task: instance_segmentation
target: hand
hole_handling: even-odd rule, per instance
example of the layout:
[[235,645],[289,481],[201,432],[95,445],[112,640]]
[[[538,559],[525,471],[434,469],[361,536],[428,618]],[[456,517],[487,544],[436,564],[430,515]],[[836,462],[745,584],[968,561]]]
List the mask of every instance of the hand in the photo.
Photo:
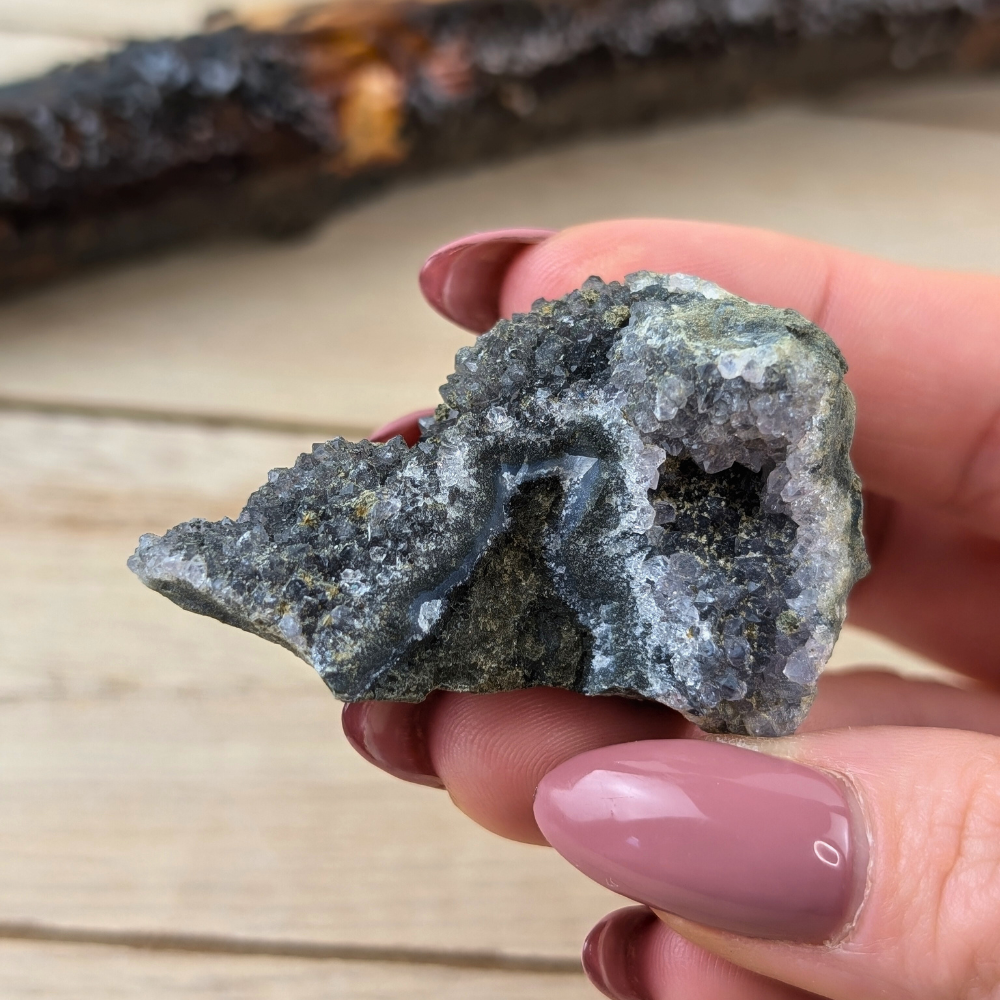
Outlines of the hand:
[[[852,459],[866,486],[866,535],[874,570],[853,592],[849,618],[966,674],[970,685],[963,690],[871,672],[824,677],[816,704],[798,735],[779,740],[743,741],[763,754],[706,740],[680,717],[657,705],[543,689],[479,696],[438,693],[420,706],[366,703],[345,707],[345,731],[364,756],[398,776],[446,787],[458,807],[487,828],[515,840],[545,842],[531,807],[540,782],[537,812],[550,839],[585,872],[605,882],[610,874],[659,913],[637,906],[612,914],[588,937],[584,965],[608,996],[649,1000],[780,1000],[817,995],[842,1000],[1000,997],[1000,701],[994,690],[1000,671],[1000,278],[918,270],[779,235],[725,226],[667,221],[595,223],[536,242],[474,240],[432,261],[432,281],[424,281],[436,307],[479,328],[495,314],[526,310],[537,297],[560,297],[594,273],[609,281],[639,269],[697,274],[749,299],[796,309],[828,331],[846,356],[859,411]],[[627,822],[614,819],[607,783],[586,776],[609,773],[652,801],[639,849],[624,851]],[[833,818],[842,838],[826,861],[810,862],[815,824]],[[671,805],[682,792],[707,816],[692,839]],[[712,788],[727,791],[713,810]],[[618,743],[659,741],[623,749]]]

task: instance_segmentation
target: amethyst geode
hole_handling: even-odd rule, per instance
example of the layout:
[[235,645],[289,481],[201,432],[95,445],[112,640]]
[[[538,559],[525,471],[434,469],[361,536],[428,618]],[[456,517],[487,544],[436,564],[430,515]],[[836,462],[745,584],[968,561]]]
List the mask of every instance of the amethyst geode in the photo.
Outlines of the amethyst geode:
[[129,565],[145,583],[180,605],[282,644],[315,667],[338,698],[419,700],[435,689],[490,692],[542,685],[653,699],[676,709],[707,730],[760,735],[788,734],[803,719],[842,623],[848,591],[868,567],[860,528],[862,491],[848,457],[855,415],[842,356],[827,335],[795,312],[749,303],[697,278],[639,272],[616,284],[592,278],[579,290],[500,323],[458,355],[435,415],[424,420],[419,444],[328,441],[269,477],[235,521],[189,521],[160,536],[144,535]]

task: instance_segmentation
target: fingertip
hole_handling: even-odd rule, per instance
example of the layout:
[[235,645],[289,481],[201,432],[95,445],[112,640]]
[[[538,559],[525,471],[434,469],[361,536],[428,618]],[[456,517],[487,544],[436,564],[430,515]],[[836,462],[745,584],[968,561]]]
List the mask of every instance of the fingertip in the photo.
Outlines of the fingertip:
[[659,915],[644,906],[631,906],[613,912],[598,923],[588,935],[582,953],[584,969],[592,984],[610,1000],[752,1000],[818,1000],[814,994],[736,966],[687,939],[662,920],[672,920],[666,913]]
[[677,737],[687,732],[691,724],[662,705],[614,697],[595,697],[565,690],[541,687],[500,693],[478,695],[441,693],[427,725],[428,750],[436,773],[442,777],[456,806],[481,825],[509,839],[536,844],[545,844],[532,812],[535,789],[546,773],[564,761],[594,747],[640,739]]
[[529,247],[508,265],[498,299],[502,316],[529,310],[534,300],[558,298],[576,288],[593,274],[605,281],[622,280],[627,274],[641,270],[688,273],[715,282],[737,295],[779,307],[792,307],[808,315],[817,311],[829,265],[829,257],[835,250],[806,240],[754,228],[715,223],[673,219],[630,219],[601,221],[562,230],[539,246]]
[[475,333],[483,333],[492,327],[500,317],[499,297],[505,274],[510,265],[525,249],[550,237],[552,230],[520,228],[499,230],[473,234],[452,242],[432,253],[421,268],[418,281],[425,299],[437,312],[458,325]]
[[421,433],[419,422],[422,418],[431,416],[435,413],[435,409],[425,409],[410,413],[386,423],[374,431],[368,436],[368,440],[377,443],[387,442],[396,436],[401,436],[409,447],[413,447],[420,439]]
[[431,787],[444,788],[444,784],[435,772],[427,751],[424,729],[424,716],[428,703],[413,704],[392,702],[363,701],[344,705],[342,716],[343,731],[349,743],[365,760],[389,774],[406,781]]
[[646,987],[638,956],[648,932],[657,925],[656,915],[645,906],[632,906],[617,910],[603,918],[586,936],[581,956],[585,973],[595,988],[611,1000],[652,1000],[652,995]]

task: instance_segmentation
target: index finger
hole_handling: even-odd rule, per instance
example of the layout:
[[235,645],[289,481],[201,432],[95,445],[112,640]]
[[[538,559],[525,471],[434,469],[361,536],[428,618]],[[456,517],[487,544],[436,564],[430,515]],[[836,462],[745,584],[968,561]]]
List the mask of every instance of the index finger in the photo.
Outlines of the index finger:
[[859,404],[852,458],[867,487],[884,496],[934,508],[974,523],[982,531],[1000,538],[1000,278],[918,269],[771,232],[724,225],[671,220],[626,220],[591,224],[564,230],[542,243],[523,250],[507,271],[500,297],[502,315],[527,310],[535,299],[560,297],[594,274],[609,282],[637,270],[690,273],[712,281],[747,299],[797,310],[832,335],[849,363],[847,380]]

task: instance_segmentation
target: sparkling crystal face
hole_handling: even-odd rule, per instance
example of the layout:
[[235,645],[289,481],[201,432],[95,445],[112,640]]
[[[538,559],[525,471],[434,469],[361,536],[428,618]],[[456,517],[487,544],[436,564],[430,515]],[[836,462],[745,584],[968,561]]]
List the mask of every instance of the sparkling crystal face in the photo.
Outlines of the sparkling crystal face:
[[656,699],[710,730],[761,735],[787,734],[802,720],[842,623],[848,589],[868,569],[860,529],[860,485],[847,457],[855,414],[841,355],[827,336],[796,313],[748,303],[696,278],[640,272],[617,284],[591,279],[578,291],[503,322],[458,355],[435,416],[425,420],[419,444],[332,441],[317,445],[290,469],[273,471],[236,520],[180,524],[161,538],[145,535],[129,564],[144,582],[183,606],[277,641],[313,664],[340,698],[418,700],[433,690],[496,691],[541,685]]

